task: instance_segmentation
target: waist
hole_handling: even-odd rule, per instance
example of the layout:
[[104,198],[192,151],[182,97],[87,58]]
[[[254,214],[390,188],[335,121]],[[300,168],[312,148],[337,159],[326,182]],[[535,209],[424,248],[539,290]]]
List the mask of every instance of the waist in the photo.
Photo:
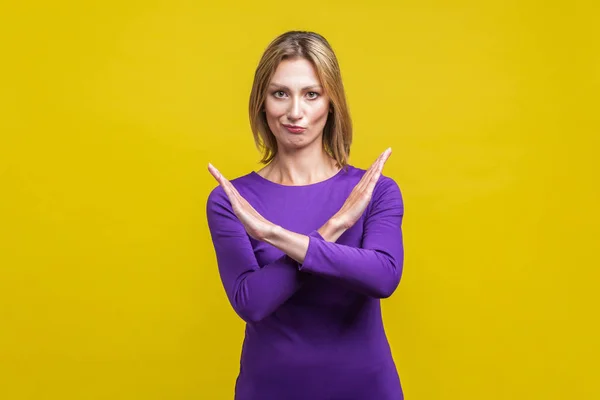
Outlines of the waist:
[[344,366],[352,369],[356,367],[362,368],[371,365],[377,365],[392,359],[390,347],[385,332],[376,330],[363,335],[338,333],[330,331],[306,330],[301,332],[286,330],[269,330],[265,332],[260,329],[247,329],[242,351],[241,363],[254,369],[279,367],[283,368],[326,367],[330,366],[337,368]]
[[242,364],[236,387],[237,399],[278,399],[295,400],[339,398],[357,400],[396,400],[402,398],[402,391],[397,371],[391,356],[377,363],[372,360],[356,360],[352,363],[332,359],[323,363],[307,366],[298,365],[291,360],[281,363],[276,363],[273,359],[262,360],[260,366]]

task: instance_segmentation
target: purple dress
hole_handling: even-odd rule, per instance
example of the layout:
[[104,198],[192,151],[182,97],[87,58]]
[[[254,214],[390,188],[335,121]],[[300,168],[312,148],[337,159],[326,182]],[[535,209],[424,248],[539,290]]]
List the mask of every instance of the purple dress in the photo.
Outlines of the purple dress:
[[392,178],[381,176],[376,185],[371,202],[360,219],[334,243],[326,241],[316,231],[339,210],[366,170],[349,166],[327,180],[304,186],[287,186],[274,183],[253,172],[231,181],[244,198],[266,219],[291,231],[309,236],[309,246],[304,262],[300,264],[273,246],[250,238],[233,212],[225,192],[218,186],[210,193],[207,203],[207,218],[216,254],[220,276],[228,298],[235,311],[246,323],[239,374],[235,386],[235,400],[403,400],[402,388],[382,322],[380,299],[389,297],[398,286],[403,268],[403,243],[401,227],[404,207],[399,187]]

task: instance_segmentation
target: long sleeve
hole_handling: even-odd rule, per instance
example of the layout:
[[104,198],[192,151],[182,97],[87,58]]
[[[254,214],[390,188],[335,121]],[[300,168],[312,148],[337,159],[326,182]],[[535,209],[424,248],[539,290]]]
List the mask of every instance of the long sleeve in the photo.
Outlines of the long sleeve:
[[216,255],[220,277],[229,300],[236,313],[247,322],[256,322],[271,314],[301,287],[301,274],[298,270],[299,263],[285,255],[265,266],[259,267],[249,238],[243,226],[234,213],[225,193],[221,187],[217,187],[210,194],[207,201],[207,219]]
[[390,296],[398,286],[402,274],[404,255],[402,232],[401,228],[404,211],[403,201],[399,187],[393,179],[386,177],[381,177],[375,188],[372,199],[365,216],[362,247],[358,248],[325,241],[319,234],[310,233],[307,253],[303,263],[299,267],[300,271],[336,279],[363,293],[376,298],[385,298]]

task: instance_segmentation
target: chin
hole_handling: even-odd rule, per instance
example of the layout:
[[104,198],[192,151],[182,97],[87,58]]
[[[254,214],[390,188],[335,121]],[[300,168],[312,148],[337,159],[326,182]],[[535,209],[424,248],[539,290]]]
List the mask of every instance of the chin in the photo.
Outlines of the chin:
[[317,144],[320,146],[322,145],[321,140],[321,136],[312,137],[300,136],[297,137],[287,137],[282,141],[278,140],[278,145],[284,144],[283,145],[284,148],[292,150],[297,150],[309,147]]

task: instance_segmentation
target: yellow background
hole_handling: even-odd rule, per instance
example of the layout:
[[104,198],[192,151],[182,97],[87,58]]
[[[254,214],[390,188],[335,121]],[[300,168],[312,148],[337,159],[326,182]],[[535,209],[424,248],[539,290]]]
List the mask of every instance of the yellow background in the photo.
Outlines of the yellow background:
[[220,283],[205,218],[205,199],[215,184],[206,169],[209,160],[231,178],[260,168],[248,124],[247,103],[254,70],[262,52],[272,38],[289,29],[315,30],[327,37],[338,54],[356,130],[350,163],[365,168],[388,145],[395,150],[384,171],[401,185],[405,200],[405,271],[399,290],[383,304],[386,327],[408,400],[461,399],[598,399],[598,279],[600,231],[598,177],[600,60],[599,9],[593,2],[475,1],[370,1],[365,4],[279,1],[206,3],[200,1],[22,2],[13,0],[0,5],[0,72],[0,399],[231,399],[244,327],[229,305]]

